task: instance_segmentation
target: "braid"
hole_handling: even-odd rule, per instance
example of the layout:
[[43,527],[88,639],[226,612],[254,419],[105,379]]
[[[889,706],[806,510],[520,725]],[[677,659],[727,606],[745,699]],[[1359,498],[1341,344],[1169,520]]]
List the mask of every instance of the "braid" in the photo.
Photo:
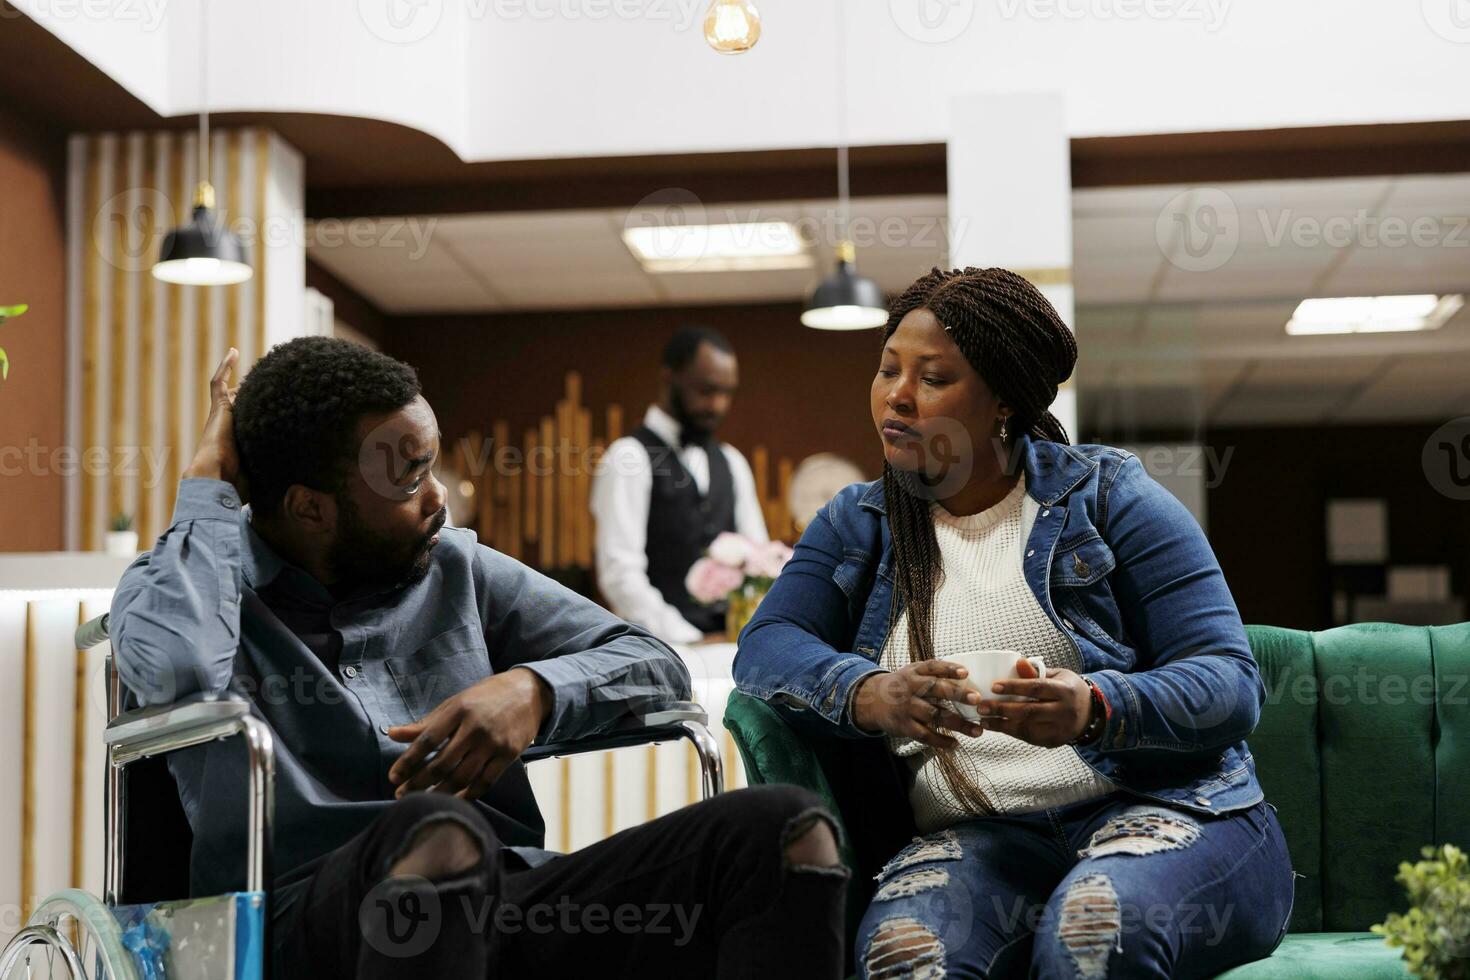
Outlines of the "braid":
[[[885,344],[905,316],[917,309],[929,309],[993,392],[1012,407],[1016,428],[1044,441],[1067,443],[1065,427],[1047,410],[1062,383],[1070,376],[1078,356],[1075,338],[1049,301],[1026,279],[1002,268],[969,268],[941,272],[937,267],[916,281],[893,301],[883,335]],[[917,484],[918,476],[884,465],[883,483],[893,548],[895,603],[901,595],[907,609],[910,658],[914,661],[933,659],[933,601],[944,574],[928,496]],[[982,789],[970,780],[950,750],[937,750],[937,761],[952,792],[969,809],[983,814],[995,811]]]

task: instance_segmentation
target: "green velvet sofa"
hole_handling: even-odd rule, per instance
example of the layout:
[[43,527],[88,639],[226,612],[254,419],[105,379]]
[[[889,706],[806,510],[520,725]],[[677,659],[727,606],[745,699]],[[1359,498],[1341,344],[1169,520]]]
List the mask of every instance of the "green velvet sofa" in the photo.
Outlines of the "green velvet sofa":
[[[1312,633],[1271,627],[1248,627],[1250,642],[1268,694],[1258,727],[1248,740],[1267,799],[1278,809],[1298,877],[1290,931],[1271,957],[1224,973],[1229,980],[1304,980],[1332,978],[1359,980],[1407,976],[1400,953],[1367,929],[1393,911],[1403,911],[1406,899],[1394,876],[1401,860],[1418,860],[1422,845],[1448,843],[1470,847],[1470,623],[1430,628],[1367,623]],[[827,748],[800,738],[765,702],[734,692],[724,715],[751,781],[801,784],[825,797],[844,824],[843,858],[855,870],[848,911],[850,933],[869,897],[875,865],[907,838],[908,829],[885,827],[902,819],[867,795],[858,807],[853,789],[871,777],[876,756],[863,761],[861,774],[842,771],[857,742]]]

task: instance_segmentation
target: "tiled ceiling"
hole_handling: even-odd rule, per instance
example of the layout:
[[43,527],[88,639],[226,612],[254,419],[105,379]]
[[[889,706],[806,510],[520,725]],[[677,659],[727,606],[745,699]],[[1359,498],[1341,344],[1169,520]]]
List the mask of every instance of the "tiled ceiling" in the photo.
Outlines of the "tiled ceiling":
[[[1164,186],[1078,190],[1073,197],[1074,275],[1080,357],[1077,378],[1084,430],[1123,439],[1132,433],[1234,425],[1339,424],[1453,417],[1470,413],[1470,307],[1436,332],[1290,338],[1283,326],[1302,297],[1425,292],[1470,292],[1470,174],[1226,183],[1207,188]],[[646,273],[621,240],[629,212],[597,210],[377,220],[329,247],[330,228],[310,237],[310,256],[390,315],[796,301],[830,267],[835,201],[704,206],[696,221],[792,220],[811,244],[812,268],[782,271]],[[927,196],[856,199],[851,220],[862,270],[892,294],[947,257],[943,231],[945,199]]]

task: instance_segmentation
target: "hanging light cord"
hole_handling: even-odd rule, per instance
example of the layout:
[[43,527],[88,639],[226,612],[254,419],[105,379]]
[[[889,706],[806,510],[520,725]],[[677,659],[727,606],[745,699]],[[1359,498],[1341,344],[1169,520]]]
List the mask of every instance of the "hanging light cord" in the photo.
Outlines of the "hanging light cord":
[[835,0],[836,14],[837,56],[836,60],[837,104],[838,179],[840,240],[845,243],[848,238],[850,217],[849,151],[846,132],[847,92],[847,68],[845,0]]
[[[208,42],[208,0],[201,0],[200,4],[199,83],[200,98],[199,131],[197,152],[198,160],[198,183],[203,191],[203,185],[211,184],[209,169],[209,134],[208,101],[207,56],[205,48]],[[213,200],[197,202],[213,207]],[[212,198],[212,194],[201,193],[200,197],[208,197]]]

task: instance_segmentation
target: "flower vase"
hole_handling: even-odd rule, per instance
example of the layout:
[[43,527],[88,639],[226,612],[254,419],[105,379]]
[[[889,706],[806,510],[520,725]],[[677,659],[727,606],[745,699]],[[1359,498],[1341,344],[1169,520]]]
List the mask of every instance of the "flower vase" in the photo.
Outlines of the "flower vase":
[[759,604],[768,590],[752,585],[746,585],[730,593],[726,617],[726,639],[732,643],[737,642],[740,633],[753,617]]

